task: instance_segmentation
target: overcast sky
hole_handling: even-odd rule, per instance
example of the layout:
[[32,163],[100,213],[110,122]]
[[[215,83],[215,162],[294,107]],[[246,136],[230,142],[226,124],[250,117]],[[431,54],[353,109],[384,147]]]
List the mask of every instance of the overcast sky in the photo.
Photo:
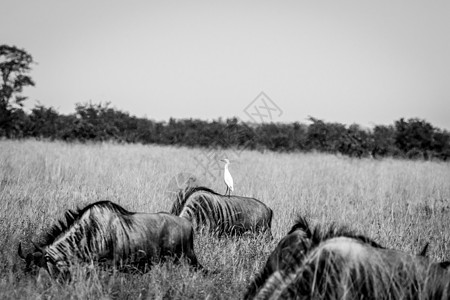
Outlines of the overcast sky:
[[390,124],[402,117],[424,119],[441,128],[450,129],[450,0],[425,1],[337,1],[333,0],[309,1],[92,1],[1,0],[0,43],[16,46],[30,52],[38,64],[33,66],[32,76],[36,83],[36,87],[24,89],[30,107],[37,103],[54,107],[63,113],[73,112],[75,103],[110,101],[116,108],[156,120],[166,120],[170,117],[212,119],[236,116],[246,120],[245,109],[263,90],[283,113],[274,115],[273,121],[289,122],[294,121],[305,122],[309,115],[331,122],[369,126],[376,124]]

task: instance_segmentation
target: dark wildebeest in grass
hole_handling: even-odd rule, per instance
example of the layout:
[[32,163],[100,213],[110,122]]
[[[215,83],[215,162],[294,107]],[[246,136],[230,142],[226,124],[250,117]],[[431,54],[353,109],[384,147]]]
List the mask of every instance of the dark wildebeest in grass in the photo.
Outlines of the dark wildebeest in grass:
[[325,230],[319,227],[312,230],[304,219],[300,218],[289,233],[279,243],[268,259],[266,265],[250,284],[245,295],[244,299],[449,299],[450,273],[438,263],[433,263],[424,257],[384,248],[372,240],[364,236],[356,234],[346,229],[332,226]]
[[194,251],[193,244],[193,229],[191,224],[186,220],[167,213],[140,213],[130,212],[118,205],[109,201],[101,201],[89,205],[75,212],[70,210],[65,214],[66,220],[54,225],[45,236],[43,245],[35,246],[35,251],[27,255],[23,254],[20,243],[18,250],[19,257],[24,258],[28,271],[33,264],[46,269],[53,276],[68,275],[69,266],[76,262],[87,262],[94,261],[116,266],[120,269],[136,269],[144,271],[153,263],[162,260],[166,257],[174,257],[176,261],[183,256],[196,268],[201,268]]
[[196,229],[206,228],[210,232],[217,234],[218,236],[225,235],[234,235],[239,236],[247,232],[256,233],[264,233],[271,238],[271,226],[273,211],[258,199],[239,196],[227,196],[221,195],[212,190],[205,187],[188,187],[179,191],[177,198],[174,202],[170,212],[175,215],[179,216],[191,221]]

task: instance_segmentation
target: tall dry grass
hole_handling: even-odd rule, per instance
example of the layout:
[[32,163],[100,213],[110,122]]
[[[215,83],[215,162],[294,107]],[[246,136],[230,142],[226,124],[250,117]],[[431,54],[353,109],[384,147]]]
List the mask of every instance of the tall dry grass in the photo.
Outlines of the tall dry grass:
[[[146,274],[125,274],[83,267],[76,268],[73,282],[62,285],[49,279],[45,274],[29,275],[22,272],[23,265],[17,254],[17,244],[23,242],[25,250],[30,250],[30,240],[38,241],[43,232],[63,215],[64,211],[104,199],[112,200],[133,211],[155,212],[169,210],[172,202],[169,183],[173,177],[182,172],[191,173],[201,177],[203,171],[197,160],[204,156],[204,150],[156,146],[105,144],[71,144],[27,140],[23,141],[0,141],[0,282],[0,299],[41,298],[67,298],[94,299],[107,298],[233,299],[240,298],[251,276],[260,269],[276,243],[289,229],[297,213],[308,216],[314,223],[337,223],[346,225],[372,238],[382,245],[408,252],[417,253],[426,242],[430,242],[429,256],[436,261],[450,259],[450,164],[441,162],[355,159],[322,154],[292,154],[262,153],[245,151],[238,157],[232,157],[234,163],[229,166],[235,182],[235,193],[260,199],[274,210],[273,231],[276,240],[268,244],[262,238],[226,239],[219,240],[208,236],[196,236],[195,248],[200,261],[207,268],[217,272],[204,276],[191,270],[185,265],[159,264]],[[222,193],[226,190],[221,178],[217,176],[210,186]]]

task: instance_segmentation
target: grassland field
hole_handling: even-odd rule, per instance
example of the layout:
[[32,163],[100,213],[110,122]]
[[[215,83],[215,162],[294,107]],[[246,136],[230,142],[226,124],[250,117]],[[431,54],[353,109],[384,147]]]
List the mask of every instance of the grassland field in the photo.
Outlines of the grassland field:
[[[18,243],[22,242],[25,251],[32,251],[31,241],[39,241],[46,229],[62,217],[64,212],[100,200],[112,200],[132,211],[153,212],[168,211],[173,200],[169,184],[178,173],[191,173],[201,177],[204,171],[198,161],[205,156],[205,150],[173,147],[111,144],[73,144],[29,140],[21,141],[2,140],[0,147],[0,299],[241,299],[251,278],[263,266],[268,255],[293,224],[297,214],[307,216],[312,224],[328,225],[334,223],[345,225],[387,247],[417,254],[426,243],[430,242],[429,255],[433,261],[450,260],[450,163],[426,161],[355,159],[333,155],[313,153],[264,153],[245,151],[231,158],[234,162],[229,166],[235,182],[235,194],[258,198],[274,210],[272,229],[275,239],[268,243],[261,237],[227,238],[219,239],[206,235],[195,235],[195,250],[200,261],[207,269],[217,271],[213,274],[203,275],[190,269],[185,263],[178,265],[169,262],[155,265],[150,272],[143,274],[129,274],[83,266],[74,267],[72,281],[64,284],[52,280],[43,272],[33,274],[23,273],[24,264],[17,254]],[[226,189],[221,177],[217,176],[209,181],[211,187],[222,194]]]

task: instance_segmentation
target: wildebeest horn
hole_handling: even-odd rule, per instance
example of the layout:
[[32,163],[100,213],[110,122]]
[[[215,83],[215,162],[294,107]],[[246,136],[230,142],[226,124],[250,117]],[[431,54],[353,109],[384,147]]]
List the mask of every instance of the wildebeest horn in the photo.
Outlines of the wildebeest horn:
[[36,251],[38,251],[42,253],[43,252],[42,248],[33,242],[32,243],[34,246]]
[[424,247],[423,249],[419,254],[419,256],[427,257],[426,256],[429,244],[428,242]]
[[26,259],[22,251],[21,244],[19,241],[18,252],[19,257],[25,260]]

